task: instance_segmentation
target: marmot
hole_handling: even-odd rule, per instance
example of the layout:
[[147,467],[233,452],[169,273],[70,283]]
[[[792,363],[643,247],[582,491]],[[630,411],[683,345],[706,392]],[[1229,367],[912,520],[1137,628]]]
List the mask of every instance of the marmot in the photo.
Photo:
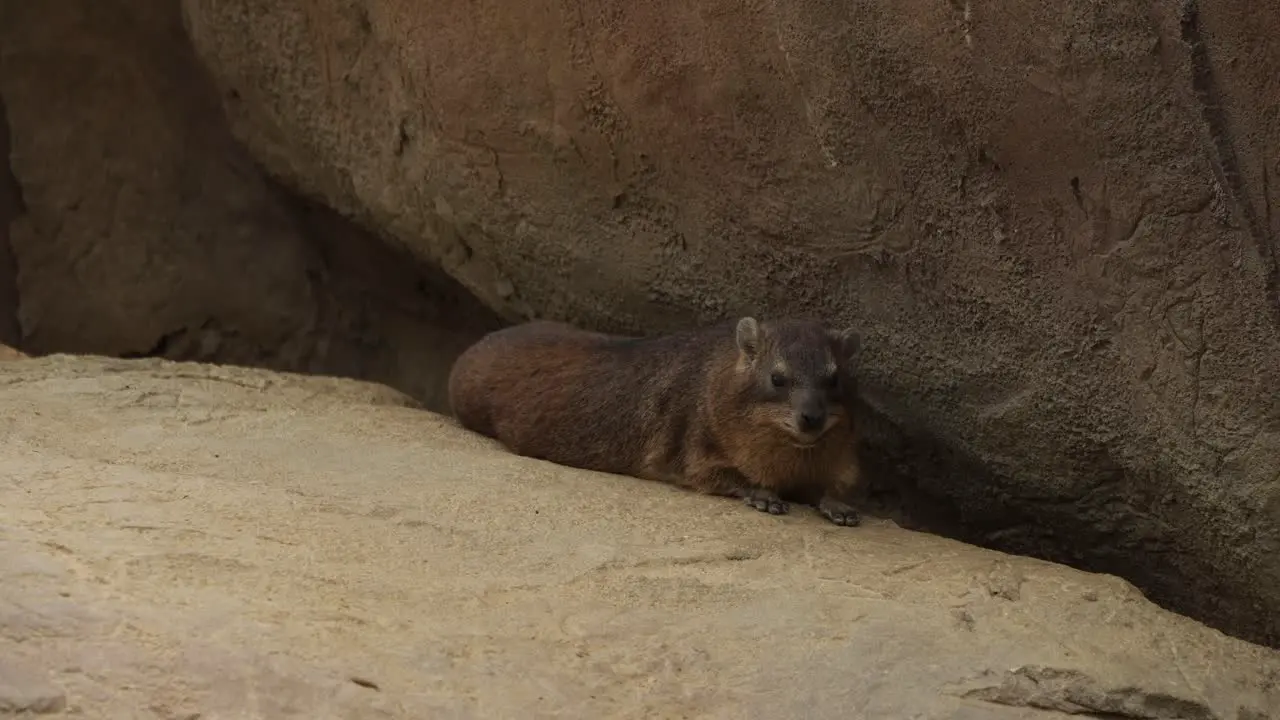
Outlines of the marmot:
[[451,410],[463,427],[495,439],[515,453],[564,465],[671,483],[705,493],[740,498],[755,509],[777,515],[789,511],[782,495],[804,490],[816,496],[819,513],[838,525],[857,526],[860,516],[845,500],[859,477],[853,410],[856,385],[851,366],[861,342],[856,332],[832,330],[820,322],[803,319],[758,320],[746,318],[650,339],[589,332],[560,322],[534,321],[491,332],[462,353],[451,368],[448,387]]

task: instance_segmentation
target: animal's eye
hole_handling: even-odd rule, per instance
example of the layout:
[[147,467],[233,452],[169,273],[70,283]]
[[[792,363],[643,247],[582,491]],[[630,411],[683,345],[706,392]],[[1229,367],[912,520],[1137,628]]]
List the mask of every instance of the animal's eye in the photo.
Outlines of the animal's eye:
[[773,387],[778,388],[785,386],[787,380],[785,376],[780,373],[771,373],[770,379]]

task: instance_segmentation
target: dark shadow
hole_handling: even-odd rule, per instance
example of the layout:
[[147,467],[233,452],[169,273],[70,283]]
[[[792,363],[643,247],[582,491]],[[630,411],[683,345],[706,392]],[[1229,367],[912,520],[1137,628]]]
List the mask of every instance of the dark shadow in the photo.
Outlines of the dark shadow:
[[5,99],[0,95],[0,343],[21,350],[21,329],[17,318],[18,305],[17,268],[10,241],[10,225],[25,212],[20,188],[10,166],[11,138]]

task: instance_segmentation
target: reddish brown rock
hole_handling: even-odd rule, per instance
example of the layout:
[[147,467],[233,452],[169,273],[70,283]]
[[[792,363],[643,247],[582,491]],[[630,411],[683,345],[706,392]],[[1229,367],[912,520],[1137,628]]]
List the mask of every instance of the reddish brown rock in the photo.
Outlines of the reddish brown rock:
[[108,7],[92,0],[47,4],[0,0],[0,96],[8,130],[0,126],[4,162],[0,173],[0,341],[33,354],[67,352],[196,359],[320,373],[378,377],[395,383],[430,405],[439,406],[450,358],[495,320],[452,281],[321,205],[297,198],[264,176],[227,130],[216,90],[192,54],[176,4],[129,0]]

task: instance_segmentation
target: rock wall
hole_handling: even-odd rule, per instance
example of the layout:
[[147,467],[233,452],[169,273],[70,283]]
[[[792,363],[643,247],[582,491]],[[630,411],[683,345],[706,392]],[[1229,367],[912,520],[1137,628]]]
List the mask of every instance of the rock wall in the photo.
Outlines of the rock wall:
[[7,160],[0,173],[0,340],[35,354],[57,351],[129,356],[153,355],[384,379],[437,408],[443,400],[443,380],[451,355],[498,320],[440,271],[391,246],[320,204],[297,196],[264,176],[226,127],[215,88],[191,51],[176,3],[75,1],[50,4],[0,0],[0,96],[9,131],[0,133]]
[[869,442],[874,467],[912,480],[917,494],[950,508],[968,540],[1125,575],[1162,602],[1252,639],[1280,643],[1280,322],[1270,179],[1276,172],[1280,6],[1231,0],[1177,3],[1025,0],[986,6],[963,2],[642,2],[318,0],[304,6],[253,0],[183,0],[186,23],[198,55],[215,77],[232,131],[272,176],[434,262],[507,319],[548,315],[603,329],[652,332],[741,312],[808,311],[859,326],[866,337],[866,399],[887,423]]

